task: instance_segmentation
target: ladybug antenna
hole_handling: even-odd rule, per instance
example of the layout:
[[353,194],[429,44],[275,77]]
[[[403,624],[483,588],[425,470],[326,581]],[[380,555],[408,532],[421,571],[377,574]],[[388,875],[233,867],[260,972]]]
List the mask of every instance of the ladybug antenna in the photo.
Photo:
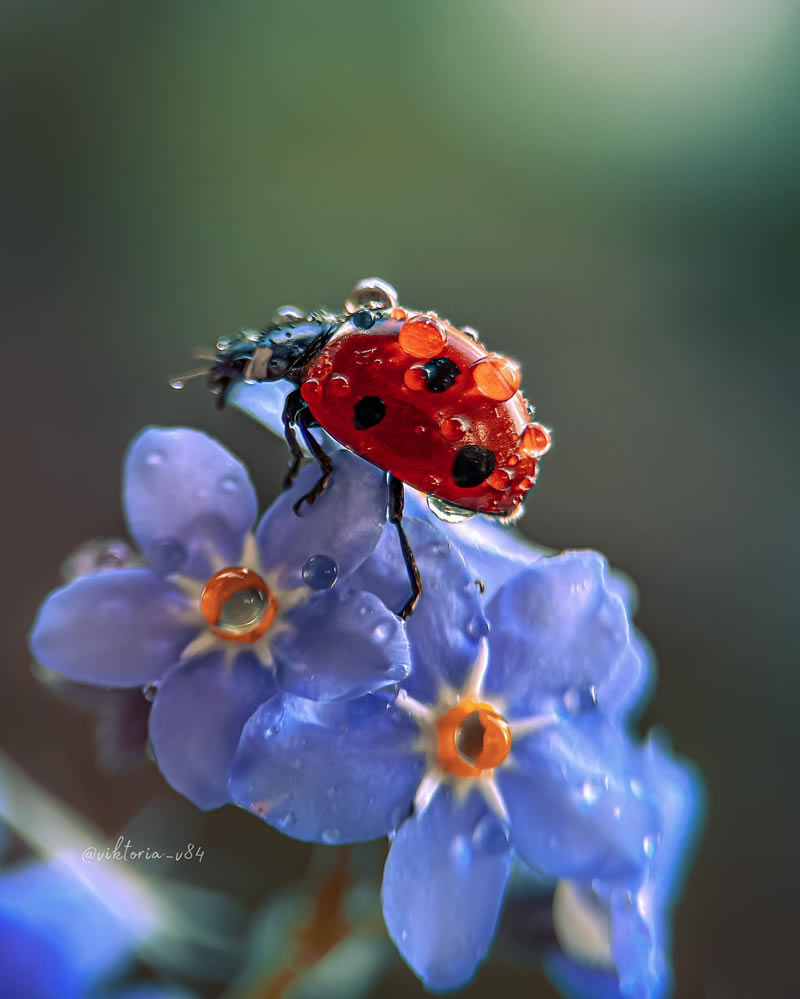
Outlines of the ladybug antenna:
[[[170,380],[170,387],[176,390],[181,390],[187,381],[203,376],[209,375],[209,367],[204,367],[176,377]],[[213,358],[209,358],[209,360],[214,360]]]

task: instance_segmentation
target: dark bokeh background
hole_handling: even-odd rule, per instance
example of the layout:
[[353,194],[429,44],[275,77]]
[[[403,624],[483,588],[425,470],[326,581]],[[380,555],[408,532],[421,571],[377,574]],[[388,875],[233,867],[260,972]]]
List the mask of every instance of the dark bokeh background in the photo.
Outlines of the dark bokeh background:
[[[637,581],[642,598],[638,621],[657,651],[661,678],[644,722],[666,725],[678,750],[698,763],[708,783],[707,828],[676,919],[677,996],[714,998],[794,995],[798,876],[796,559],[798,314],[793,305],[798,259],[791,242],[799,191],[797,12],[789,0],[680,0],[564,2],[247,3],[35,0],[4,4],[0,14],[3,105],[2,197],[3,695],[0,705],[1,746],[40,782],[112,835],[155,795],[193,827],[211,854],[233,840],[253,869],[235,887],[252,900],[277,881],[258,864],[282,850],[281,879],[301,871],[304,853],[235,809],[190,818],[153,769],[113,780],[98,773],[87,718],[41,690],[28,671],[25,635],[40,597],[57,582],[59,563],[82,539],[122,532],[117,475],[125,443],[144,423],[190,424],[214,433],[249,462],[265,502],[276,494],[284,460],[282,443],[232,411],[218,414],[200,385],[176,394],[166,384],[221,332],[264,322],[281,303],[338,308],[356,279],[375,273],[395,283],[404,302],[477,327],[492,346],[522,360],[527,394],[557,438],[522,526],[526,534],[554,547],[595,546]],[[552,995],[533,971],[482,970],[468,994]],[[378,994],[418,994],[411,974],[397,969]],[[198,875],[225,886],[222,862]]]

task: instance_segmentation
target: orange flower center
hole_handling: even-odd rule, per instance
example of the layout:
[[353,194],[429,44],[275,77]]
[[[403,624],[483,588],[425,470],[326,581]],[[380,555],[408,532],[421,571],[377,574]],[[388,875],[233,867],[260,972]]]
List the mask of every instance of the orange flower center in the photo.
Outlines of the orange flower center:
[[502,763],[508,756],[511,746],[511,732],[507,722],[490,704],[465,699],[438,719],[437,725],[439,765],[446,771],[458,777],[476,777]]
[[271,591],[262,578],[252,570],[242,567],[228,567],[214,574],[206,583],[201,595],[200,605],[203,616],[214,634],[225,640],[245,643],[254,642],[261,638],[271,625],[277,610],[277,604]]

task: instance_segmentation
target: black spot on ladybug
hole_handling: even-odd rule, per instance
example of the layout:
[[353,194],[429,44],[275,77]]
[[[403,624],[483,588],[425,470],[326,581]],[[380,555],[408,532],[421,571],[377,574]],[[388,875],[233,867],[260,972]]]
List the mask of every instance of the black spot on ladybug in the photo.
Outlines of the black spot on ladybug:
[[452,478],[456,485],[463,488],[478,486],[491,474],[496,465],[496,459],[494,453],[487,448],[477,445],[467,445],[459,450],[454,460],[451,472]]
[[386,409],[385,403],[378,396],[366,396],[359,400],[354,407],[354,417],[353,422],[356,429],[361,430],[369,429],[381,422],[385,415]]
[[440,357],[432,360],[423,365],[426,379],[426,387],[430,392],[440,393],[451,387],[460,373],[459,367],[450,359],[444,357]]
[[356,329],[363,330],[371,329],[375,322],[375,318],[369,310],[363,309],[353,314],[351,318],[351,322]]

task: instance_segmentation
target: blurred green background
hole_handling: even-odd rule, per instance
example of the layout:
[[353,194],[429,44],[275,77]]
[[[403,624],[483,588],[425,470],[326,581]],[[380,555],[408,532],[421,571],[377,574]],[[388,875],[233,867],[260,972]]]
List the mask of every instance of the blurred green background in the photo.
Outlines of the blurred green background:
[[[396,284],[403,302],[478,328],[491,346],[522,361],[527,394],[556,437],[522,526],[527,535],[553,547],[594,546],[635,579],[642,595],[638,622],[657,651],[661,677],[643,724],[663,724],[707,778],[708,824],[676,921],[677,996],[715,998],[795,995],[798,868],[798,641],[796,628],[798,364],[796,217],[800,184],[798,8],[788,0],[551,0],[248,3],[30,0],[1,5],[2,191],[4,546],[2,745],[31,775],[112,835],[156,794],[168,828],[191,828],[212,861],[191,874],[254,900],[302,869],[304,852],[233,808],[201,817],[168,792],[154,768],[112,779],[98,772],[87,717],[43,691],[27,670],[26,629],[65,556],[86,538],[122,533],[118,467],[128,439],[144,424],[191,424],[213,433],[249,462],[264,502],[276,495],[285,462],[282,443],[232,410],[218,414],[200,384],[174,393],[167,380],[192,367],[191,351],[242,325],[259,326],[283,303],[339,308],[356,279],[376,273]],[[488,965],[465,994],[553,995],[537,971]],[[412,975],[397,966],[374,995],[419,995]],[[238,868],[225,852],[235,840]]]

